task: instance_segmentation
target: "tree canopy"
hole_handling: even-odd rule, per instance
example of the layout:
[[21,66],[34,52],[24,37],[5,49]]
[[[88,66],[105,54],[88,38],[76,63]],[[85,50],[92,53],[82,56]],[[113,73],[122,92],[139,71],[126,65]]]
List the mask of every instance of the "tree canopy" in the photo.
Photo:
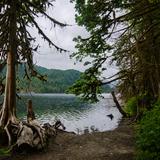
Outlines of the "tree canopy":
[[[75,38],[77,51],[72,56],[80,60],[84,59],[86,57],[91,57],[91,62],[87,62],[90,66],[85,72],[81,79],[71,88],[72,93],[81,94],[86,90],[85,94],[83,94],[84,98],[91,99],[97,97],[97,93],[100,93],[99,87],[105,83],[109,83],[118,80],[118,90],[124,99],[127,99],[133,96],[138,96],[142,95],[146,96],[150,104],[158,98],[160,94],[160,65],[160,55],[159,51],[160,35],[160,21],[159,17],[160,13],[159,9],[160,5],[159,1],[139,0],[134,1],[132,0],[119,0],[121,1],[113,0],[109,1],[103,0],[88,0],[87,5],[84,0],[75,0],[75,6],[77,13],[76,20],[79,25],[84,26],[91,36],[87,37],[83,37],[79,36]],[[105,69],[102,65],[109,61],[117,65],[120,71],[113,76],[104,78],[103,79],[102,74]],[[94,81],[94,85],[90,85],[90,81]]]

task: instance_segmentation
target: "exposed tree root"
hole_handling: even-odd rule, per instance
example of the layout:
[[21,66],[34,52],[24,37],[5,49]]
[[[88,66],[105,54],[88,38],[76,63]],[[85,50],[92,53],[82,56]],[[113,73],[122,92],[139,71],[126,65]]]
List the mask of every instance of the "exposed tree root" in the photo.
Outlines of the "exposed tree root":
[[[15,118],[14,116],[9,118],[6,125],[5,124],[4,129],[7,135],[8,139],[8,145],[13,147],[10,147],[15,150],[19,150],[20,149],[25,147],[23,146],[27,146],[34,149],[39,150],[44,149],[47,145],[49,137],[54,136],[56,136],[57,132],[56,130],[61,126],[62,126],[62,129],[66,129],[65,128],[62,123],[58,120],[54,125],[47,123],[43,125],[40,124],[35,118],[31,102],[29,102],[28,109],[27,118],[27,122],[18,122]],[[32,114],[28,113],[31,112]]]
[[6,126],[4,128],[5,132],[6,131],[8,138],[8,146],[11,146],[11,135],[8,129],[9,123],[11,122],[8,122]]
[[60,123],[62,122],[58,121],[58,125],[56,125],[57,121],[54,125],[47,123],[43,125],[38,125],[38,123],[35,119],[34,121],[29,123],[25,122],[21,122],[17,124],[9,122],[4,128],[8,138],[8,145],[13,147],[14,145],[14,151],[16,147],[16,151],[17,150],[21,148],[24,144],[26,144],[31,148],[38,150],[44,149],[47,145],[48,143],[48,139],[57,135],[57,131],[61,125],[64,129],[63,123],[62,126]]

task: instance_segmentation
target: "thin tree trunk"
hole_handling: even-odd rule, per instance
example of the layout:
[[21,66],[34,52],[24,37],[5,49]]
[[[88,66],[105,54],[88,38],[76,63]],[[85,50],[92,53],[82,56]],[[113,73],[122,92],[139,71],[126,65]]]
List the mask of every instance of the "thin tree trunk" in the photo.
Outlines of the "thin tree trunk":
[[11,82],[10,81],[9,90],[9,99],[10,105],[9,103],[10,109],[11,111],[14,116],[16,116],[16,78],[15,67],[16,63],[15,65],[16,59],[15,59],[17,52],[17,47],[16,32],[17,28],[16,23],[16,2],[12,0],[12,6],[11,4],[12,9],[12,13],[10,25],[10,51],[8,56],[10,57],[9,60],[10,58],[9,78]]
[[113,100],[115,103],[119,111],[123,116],[123,117],[127,117],[127,115],[125,111],[123,110],[116,97],[114,91],[112,91],[111,94],[112,94]]

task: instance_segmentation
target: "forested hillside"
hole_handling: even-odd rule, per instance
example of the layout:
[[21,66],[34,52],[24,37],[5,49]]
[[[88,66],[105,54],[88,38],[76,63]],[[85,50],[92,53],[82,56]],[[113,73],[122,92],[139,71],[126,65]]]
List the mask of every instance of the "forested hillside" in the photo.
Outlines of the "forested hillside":
[[[41,81],[35,77],[32,78],[31,81],[30,81],[25,78],[24,77],[24,68],[22,67],[21,66],[18,70],[18,76],[19,78],[17,80],[18,84],[18,88],[19,92],[27,92],[46,93],[65,93],[68,88],[69,87],[78,79],[79,79],[81,72],[76,70],[65,70],[51,69],[47,69],[43,67],[37,66],[36,65],[36,69],[41,75],[45,75],[45,77],[46,81]],[[111,88],[107,85],[103,87],[103,92],[110,92]]]

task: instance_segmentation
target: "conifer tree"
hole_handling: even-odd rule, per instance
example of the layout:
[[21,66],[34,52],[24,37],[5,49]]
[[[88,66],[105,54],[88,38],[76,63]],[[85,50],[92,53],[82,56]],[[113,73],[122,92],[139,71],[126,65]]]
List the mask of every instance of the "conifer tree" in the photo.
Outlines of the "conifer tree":
[[43,31],[36,21],[36,17],[43,16],[50,20],[53,24],[62,27],[67,25],[56,20],[46,13],[47,8],[53,5],[52,0],[1,0],[0,3],[0,63],[1,61],[0,69],[4,69],[3,68],[7,62],[7,67],[6,78],[4,98],[2,107],[0,113],[0,127],[4,128],[8,132],[7,126],[12,123],[16,124],[19,123],[16,114],[16,72],[15,67],[20,64],[25,63],[25,72],[27,77],[33,76],[37,76],[41,79],[43,79],[43,76],[39,76],[34,68],[33,61],[33,54],[37,51],[38,47],[33,44],[36,40],[34,36],[30,34],[29,29],[31,27],[35,27],[42,38],[48,42],[50,46],[54,47],[59,51],[66,51],[53,43],[50,39]]

